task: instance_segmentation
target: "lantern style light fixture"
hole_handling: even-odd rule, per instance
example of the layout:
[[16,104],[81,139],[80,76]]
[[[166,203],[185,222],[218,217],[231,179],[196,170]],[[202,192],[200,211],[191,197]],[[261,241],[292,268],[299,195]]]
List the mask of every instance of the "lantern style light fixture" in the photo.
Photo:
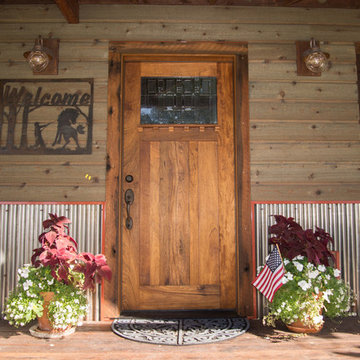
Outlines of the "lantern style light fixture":
[[328,70],[329,66],[329,54],[322,51],[314,39],[315,38],[311,38],[310,43],[310,49],[306,50],[303,55],[304,57],[304,61],[307,68],[311,71],[315,73],[320,73],[324,71]]
[[23,54],[31,68],[34,74],[41,74],[45,75],[54,74],[56,75],[58,72],[58,57],[59,39],[43,39],[40,34],[39,37],[35,41],[34,47],[29,51],[28,51]]
[[297,76],[321,76],[321,73],[329,69],[331,65],[329,59],[330,55],[320,49],[319,42],[314,40],[312,37],[310,41],[296,41],[296,49],[297,55],[296,59],[297,67]]
[[39,37],[35,40],[35,44],[31,51],[24,52],[24,56],[32,69],[37,72],[41,72],[41,71],[45,70],[49,63],[52,58],[50,54],[50,50],[43,47],[43,40],[40,34]]

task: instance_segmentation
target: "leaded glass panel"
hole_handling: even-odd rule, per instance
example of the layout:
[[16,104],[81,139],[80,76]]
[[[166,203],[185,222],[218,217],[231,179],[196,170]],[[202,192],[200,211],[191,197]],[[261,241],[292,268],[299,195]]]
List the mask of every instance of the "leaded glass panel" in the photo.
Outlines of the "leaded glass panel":
[[217,86],[216,77],[141,77],[141,124],[217,124]]

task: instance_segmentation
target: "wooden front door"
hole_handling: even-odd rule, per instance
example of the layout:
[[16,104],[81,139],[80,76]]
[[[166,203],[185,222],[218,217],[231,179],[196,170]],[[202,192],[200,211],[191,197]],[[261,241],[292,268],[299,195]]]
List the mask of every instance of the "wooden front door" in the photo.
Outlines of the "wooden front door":
[[130,55],[124,57],[122,192],[122,209],[121,222],[122,236],[121,259],[121,310],[179,310],[202,309],[236,309],[236,251],[234,129],[234,66],[232,57],[199,56],[193,57],[182,55],[164,57]]

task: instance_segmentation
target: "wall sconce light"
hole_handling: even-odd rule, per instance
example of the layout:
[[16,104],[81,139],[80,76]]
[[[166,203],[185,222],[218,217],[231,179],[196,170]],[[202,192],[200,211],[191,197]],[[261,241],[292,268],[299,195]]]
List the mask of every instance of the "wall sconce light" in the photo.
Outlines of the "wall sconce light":
[[303,55],[304,55],[304,61],[307,68],[311,71],[316,73],[326,71],[329,67],[329,60],[328,62],[329,55],[328,53],[324,53],[317,44],[313,37],[312,39],[311,37],[310,45],[310,49],[306,50]]
[[33,71],[33,74],[42,75],[58,75],[58,65],[59,43],[59,39],[43,39],[40,35],[35,41],[34,47],[29,51],[28,51],[23,54],[30,66]]
[[319,46],[319,42],[318,42],[311,38],[310,43],[306,41],[296,41],[297,55],[297,75],[302,76],[321,76],[321,72],[328,70],[330,65],[329,59],[330,55],[322,51]]

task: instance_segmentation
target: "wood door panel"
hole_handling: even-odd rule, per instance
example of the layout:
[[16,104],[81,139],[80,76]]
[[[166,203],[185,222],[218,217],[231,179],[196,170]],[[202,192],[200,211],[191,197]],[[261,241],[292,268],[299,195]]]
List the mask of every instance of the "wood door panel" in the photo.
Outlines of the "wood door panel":
[[160,278],[160,285],[183,285],[188,284],[189,274],[189,262],[188,253],[189,249],[188,245],[189,241],[188,228],[189,217],[188,214],[188,198],[186,193],[188,178],[187,167],[185,166],[187,145],[181,142],[160,142],[160,171],[159,175],[160,179],[159,185],[160,199],[159,216],[161,217],[160,224],[161,247],[162,247],[160,268],[161,273]]
[[[181,63],[168,61],[164,63],[142,62],[130,62],[125,65],[124,106],[124,148],[123,175],[131,174],[134,178],[133,183],[123,182],[123,196],[126,189],[130,188],[134,191],[135,199],[130,211],[133,221],[133,227],[130,231],[124,227],[122,231],[122,310],[167,309],[234,309],[236,305],[236,272],[234,147],[233,80],[233,63]],[[140,80],[141,76],[217,76],[217,110],[218,124],[208,126],[198,125],[140,126]],[[126,217],[126,209],[123,205],[123,225]]]
[[197,200],[199,204],[198,222],[199,222],[198,234],[199,240],[199,256],[198,260],[199,268],[199,284],[219,284],[219,273],[220,269],[219,264],[220,249],[219,238],[219,224],[218,189],[218,168],[217,143],[209,142],[199,142],[198,147],[198,173],[199,183]]
[[217,196],[208,196],[218,192],[217,142],[147,142],[141,141],[140,149],[141,171],[140,191],[142,195],[140,209],[142,215],[140,219],[140,285],[176,285],[203,284],[217,284],[219,280],[219,242],[218,201]]

